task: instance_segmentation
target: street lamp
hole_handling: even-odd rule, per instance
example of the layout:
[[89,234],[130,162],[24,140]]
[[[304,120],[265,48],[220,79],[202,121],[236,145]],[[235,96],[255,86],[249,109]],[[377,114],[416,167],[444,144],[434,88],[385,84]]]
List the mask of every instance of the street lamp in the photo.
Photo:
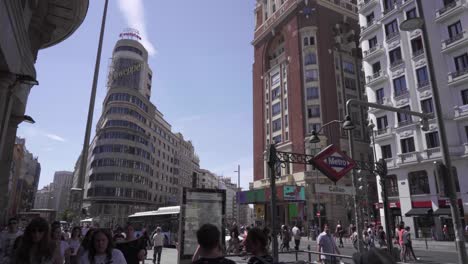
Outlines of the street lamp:
[[[238,197],[237,202],[237,225],[240,225],[240,200]],[[241,190],[240,183],[240,165],[238,165],[238,169],[235,171],[233,172],[237,172],[238,176],[238,180],[237,182],[238,192],[242,191]]]
[[450,202],[451,213],[455,235],[455,242],[458,249],[458,257],[459,263],[468,263],[468,257],[466,251],[465,241],[460,216],[456,191],[455,179],[452,171],[452,167],[446,134],[445,127],[443,120],[442,109],[440,101],[439,91],[437,87],[437,82],[435,80],[436,76],[434,71],[428,33],[424,21],[424,11],[422,7],[422,0],[417,0],[417,4],[420,17],[418,18],[414,18],[403,21],[400,25],[400,29],[403,31],[412,31],[418,29],[422,31],[424,45],[427,51],[426,56],[428,67],[430,72],[430,76],[429,80],[432,87],[433,98],[434,102],[436,118],[439,132],[439,136],[443,160],[444,163],[447,168],[446,172],[448,187],[448,194]]

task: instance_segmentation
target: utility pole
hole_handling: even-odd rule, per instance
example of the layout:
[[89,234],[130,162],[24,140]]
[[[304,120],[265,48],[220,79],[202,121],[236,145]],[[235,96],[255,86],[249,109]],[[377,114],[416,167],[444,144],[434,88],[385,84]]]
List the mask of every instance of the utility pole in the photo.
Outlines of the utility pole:
[[94,74],[91,93],[90,98],[87,121],[83,146],[79,173],[78,184],[77,188],[81,189],[81,193],[79,210],[81,211],[82,203],[83,205],[84,187],[84,182],[86,174],[87,163],[88,157],[88,151],[91,132],[94,111],[96,94],[98,80],[102,49],[103,39],[104,36],[106,19],[109,0],[106,0],[104,6],[101,25],[99,41],[95,64]]
[[[241,189],[240,184],[240,165],[238,165],[238,170],[233,172],[237,172],[238,176],[237,187],[237,193],[240,193]],[[238,225],[240,225],[240,199],[237,199],[237,218],[236,220]],[[237,194],[236,196],[238,196]]]
[[272,230],[271,234],[272,238],[272,248],[273,258],[274,262],[278,262],[278,244],[276,228],[277,225],[276,220],[276,198],[277,200],[276,193],[276,170],[275,166],[277,165],[277,152],[275,144],[270,144],[268,152],[268,161],[267,161],[269,168],[270,189],[271,191],[271,230]]

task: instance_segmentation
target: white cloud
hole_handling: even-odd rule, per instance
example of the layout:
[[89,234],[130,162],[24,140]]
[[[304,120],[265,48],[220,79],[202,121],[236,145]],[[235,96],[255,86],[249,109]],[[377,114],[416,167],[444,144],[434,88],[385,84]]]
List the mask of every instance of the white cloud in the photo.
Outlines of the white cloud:
[[63,138],[55,134],[45,134],[45,136],[51,139],[57,141],[64,142],[67,141]]
[[157,52],[153,45],[148,39],[149,39],[146,29],[146,26],[144,16],[144,9],[142,0],[119,0],[118,5],[119,3],[119,8],[126,20],[129,27],[137,29],[142,37],[141,42],[148,52],[151,57],[153,55]]

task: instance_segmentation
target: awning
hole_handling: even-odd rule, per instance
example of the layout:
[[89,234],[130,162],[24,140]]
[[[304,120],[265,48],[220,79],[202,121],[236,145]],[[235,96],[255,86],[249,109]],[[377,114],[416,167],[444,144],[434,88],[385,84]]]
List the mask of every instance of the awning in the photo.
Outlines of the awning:
[[432,213],[432,208],[413,208],[404,215],[406,216],[424,216],[428,215]]
[[432,214],[437,216],[444,215],[449,215],[450,217],[451,213],[451,209],[449,208],[440,208],[438,209]]

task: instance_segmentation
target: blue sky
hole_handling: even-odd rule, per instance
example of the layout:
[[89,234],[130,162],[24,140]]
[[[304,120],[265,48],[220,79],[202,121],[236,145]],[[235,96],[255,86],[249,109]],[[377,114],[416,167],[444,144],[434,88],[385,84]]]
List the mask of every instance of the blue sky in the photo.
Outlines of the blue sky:
[[[253,48],[250,43],[253,36],[255,0],[205,0],[201,1],[127,0],[111,0],[109,6],[99,79],[93,129],[94,136],[95,124],[101,114],[103,101],[106,91],[105,84],[107,68],[113,47],[122,29],[131,26],[140,30],[148,48],[155,51],[149,60],[153,73],[152,101],[165,116],[166,120],[173,126],[173,131],[181,131],[187,139],[192,141],[201,160],[201,167],[225,176],[232,176],[237,183],[236,165],[241,164],[241,185],[246,188],[252,179],[252,74]],[[58,45],[40,51],[36,65],[39,86],[32,87],[25,113],[35,118],[36,124],[21,124],[18,130],[18,136],[25,137],[27,147],[40,161],[42,168],[39,188],[51,182],[55,171],[72,170],[82,147],[99,33],[99,28],[104,1],[92,1],[90,5],[86,19],[73,35]]]

